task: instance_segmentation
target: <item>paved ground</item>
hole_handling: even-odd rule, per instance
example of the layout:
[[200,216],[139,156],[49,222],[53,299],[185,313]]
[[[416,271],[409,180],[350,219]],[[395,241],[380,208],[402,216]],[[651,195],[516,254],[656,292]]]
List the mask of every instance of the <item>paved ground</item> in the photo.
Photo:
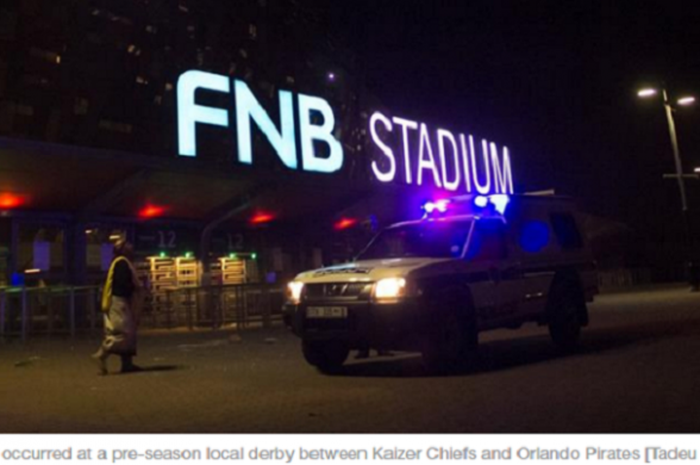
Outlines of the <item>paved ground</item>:
[[139,362],[151,370],[140,374],[98,377],[87,356],[94,350],[98,340],[41,340],[22,346],[17,342],[0,345],[0,431],[5,432],[665,432],[700,432],[700,295],[678,288],[602,296],[591,308],[592,325],[585,332],[582,351],[574,356],[559,356],[548,340],[546,329],[533,326],[516,331],[500,331],[484,335],[476,372],[443,377],[428,377],[416,355],[406,354],[351,363],[343,376],[321,376],[302,361],[297,340],[283,329],[243,333],[241,342],[229,339],[229,333],[168,334],[142,337]]

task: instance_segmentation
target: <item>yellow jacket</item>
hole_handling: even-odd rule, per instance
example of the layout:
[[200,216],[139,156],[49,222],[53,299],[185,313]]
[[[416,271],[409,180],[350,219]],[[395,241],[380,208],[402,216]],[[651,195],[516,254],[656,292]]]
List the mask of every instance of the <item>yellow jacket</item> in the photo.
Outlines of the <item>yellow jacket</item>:
[[116,264],[121,261],[125,261],[131,270],[135,288],[136,291],[141,287],[141,283],[137,280],[136,272],[131,262],[125,256],[119,256],[111,264],[103,290],[101,302],[101,310],[105,313],[109,312],[111,305],[112,297],[113,277]]

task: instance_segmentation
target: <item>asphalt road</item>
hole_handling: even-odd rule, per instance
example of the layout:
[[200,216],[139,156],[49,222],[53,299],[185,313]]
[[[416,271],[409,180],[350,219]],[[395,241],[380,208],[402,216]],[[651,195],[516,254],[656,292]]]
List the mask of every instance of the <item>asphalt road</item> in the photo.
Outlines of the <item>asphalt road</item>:
[[[282,328],[241,333],[241,341],[224,332],[180,333],[142,336],[138,362],[149,370],[142,373],[99,377],[88,356],[96,347],[98,340],[35,340],[24,346],[17,342],[0,344],[0,432],[499,432],[700,432],[700,296],[679,288],[667,289],[600,296],[591,307],[591,326],[585,330],[582,348],[576,355],[562,356],[552,347],[545,329],[531,325],[516,331],[498,331],[482,335],[479,359],[473,372],[440,377],[428,376],[415,353],[350,362],[343,375],[325,377],[306,365],[300,354],[298,340]],[[119,363],[114,359],[110,368],[116,371]]]

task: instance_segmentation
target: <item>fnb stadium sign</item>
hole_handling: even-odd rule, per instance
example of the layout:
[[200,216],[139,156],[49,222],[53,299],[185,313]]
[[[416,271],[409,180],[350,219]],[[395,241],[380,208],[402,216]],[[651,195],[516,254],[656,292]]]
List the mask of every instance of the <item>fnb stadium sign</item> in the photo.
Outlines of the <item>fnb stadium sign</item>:
[[[280,124],[278,129],[245,82],[238,80],[233,80],[234,87],[238,161],[247,164],[253,164],[251,120],[255,123],[265,136],[284,165],[291,169],[298,169],[296,144],[296,128],[294,115],[293,94],[288,91],[280,90],[278,95],[279,103]],[[296,106],[299,114],[299,132],[303,170],[329,173],[341,169],[343,165],[343,152],[342,145],[332,134],[335,124],[334,114],[328,102],[321,98],[298,93]],[[194,70],[190,70],[181,75],[177,83],[178,135],[179,155],[193,157],[197,155],[196,123],[227,127],[229,123],[228,110],[200,105],[195,102],[195,92],[199,89],[231,94],[231,81],[230,77]],[[328,157],[316,157],[314,141],[326,142],[330,149]],[[312,125],[312,115],[315,111],[324,119],[321,125]]]
[[[385,158],[382,162],[376,160],[372,162],[372,170],[376,178],[382,182],[393,182],[397,177],[397,157],[401,156],[403,163],[402,180],[407,184],[424,185],[426,179],[436,187],[452,191],[464,190],[471,193],[475,191],[481,194],[494,193],[513,194],[512,173],[509,152],[505,145],[500,153],[496,144],[482,138],[478,153],[473,136],[460,133],[458,136],[447,130],[439,128],[433,133],[426,124],[398,117],[389,118],[378,111],[371,116],[369,123],[372,141],[379,149]],[[400,150],[388,141],[394,131],[401,132]],[[380,134],[381,130],[385,139]]]
[[[197,157],[197,123],[225,127],[229,127],[229,113],[227,109],[208,106],[196,103],[195,94],[200,90],[229,94],[233,93],[238,163],[253,164],[252,122],[262,132],[283,164],[290,169],[324,173],[331,173],[341,170],[344,164],[343,144],[335,137],[335,115],[329,103],[324,98],[282,90],[278,91],[279,111],[279,124],[275,123],[245,82],[225,76],[191,69],[180,76],[177,86],[178,135],[178,152],[180,156]],[[421,186],[431,184],[435,187],[452,191],[487,193],[514,193],[509,153],[506,147],[499,151],[495,143],[484,141],[476,145],[472,135],[456,134],[444,129],[438,129],[433,133],[426,124],[397,117],[390,118],[376,111],[369,119],[369,131],[372,141],[381,155],[371,163],[371,171],[379,182],[399,182]],[[327,145],[328,149],[322,156],[315,151],[319,143]],[[301,151],[301,165],[297,151],[297,141]]]

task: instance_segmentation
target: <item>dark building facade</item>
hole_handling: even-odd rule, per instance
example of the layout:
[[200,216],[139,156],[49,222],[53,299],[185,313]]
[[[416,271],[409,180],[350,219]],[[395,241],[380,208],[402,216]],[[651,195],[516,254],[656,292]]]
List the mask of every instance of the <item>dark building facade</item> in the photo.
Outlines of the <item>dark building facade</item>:
[[[47,0],[9,0],[0,4],[0,286],[37,277],[48,283],[97,283],[103,275],[112,240],[125,236],[134,240],[144,267],[157,258],[199,260],[199,273],[207,282],[212,279],[208,270],[224,257],[245,257],[246,279],[279,281],[300,269],[350,257],[377,225],[363,204],[373,191],[367,158],[366,106],[371,99],[363,89],[358,58],[327,29],[323,11],[293,0],[249,0],[233,2],[171,0],[78,0],[59,2]],[[276,101],[279,90],[320,96],[332,106],[336,120],[334,135],[343,142],[344,168],[331,176],[291,171],[283,166],[260,130],[253,133],[254,167],[236,164],[234,132],[206,126],[198,130],[199,153],[196,159],[177,157],[177,84],[180,74],[193,68],[245,81],[275,121],[280,116]],[[230,96],[203,97],[216,106],[231,107]],[[349,208],[355,216],[342,224]]]
[[[319,94],[330,101],[343,124],[342,131],[349,131],[359,114],[357,107],[359,86],[353,73],[356,59],[349,50],[336,47],[329,31],[324,30],[320,16],[291,0],[227,2],[199,1],[73,1],[57,3],[45,0],[3,2],[0,12],[2,49],[0,57],[0,133],[8,136],[170,157],[175,153],[175,89],[178,77],[185,71],[195,69],[229,75],[247,81],[264,98],[272,99],[279,88]],[[211,137],[210,143],[217,149],[228,142]],[[212,150],[227,159],[230,151]]]

